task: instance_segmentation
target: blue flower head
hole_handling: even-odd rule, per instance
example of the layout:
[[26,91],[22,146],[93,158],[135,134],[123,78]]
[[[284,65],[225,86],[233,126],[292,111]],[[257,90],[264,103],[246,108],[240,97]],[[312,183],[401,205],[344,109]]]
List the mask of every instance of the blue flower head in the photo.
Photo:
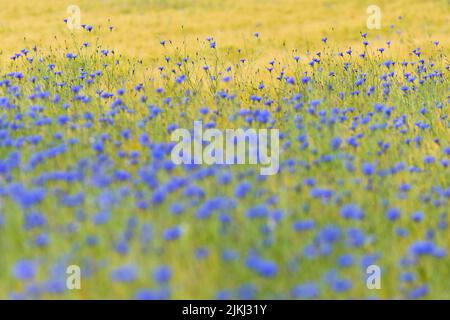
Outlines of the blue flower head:
[[36,264],[34,261],[28,260],[21,260],[17,262],[16,263],[13,268],[13,275],[19,280],[30,280],[34,278],[36,274]]
[[165,283],[169,281],[171,277],[172,273],[170,267],[166,266],[159,266],[154,270],[153,275],[154,280],[159,283]]

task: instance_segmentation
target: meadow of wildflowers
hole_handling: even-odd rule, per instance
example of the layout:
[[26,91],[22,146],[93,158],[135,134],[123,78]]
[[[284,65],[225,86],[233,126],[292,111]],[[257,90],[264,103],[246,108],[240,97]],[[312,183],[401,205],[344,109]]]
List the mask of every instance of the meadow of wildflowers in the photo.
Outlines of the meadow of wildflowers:
[[[14,29],[5,17],[0,18],[0,34],[6,41],[1,45],[0,84],[0,298],[5,299],[345,299],[387,299],[450,298],[449,220],[450,202],[450,114],[448,1],[435,1],[435,22],[423,18],[424,10],[414,10],[419,20],[401,14],[408,1],[389,1],[392,5],[380,30],[367,30],[365,4],[359,12],[357,1],[331,2],[330,9],[362,16],[345,29],[345,21],[336,22],[336,12],[328,13],[326,3],[319,7],[321,25],[302,40],[273,21],[301,4],[313,14],[314,1],[260,2],[249,0],[243,9],[255,8],[256,19],[249,27],[233,29],[233,14],[220,29],[207,16],[238,9],[225,0],[222,5],[215,1],[162,1],[107,2],[105,11],[82,9],[81,30],[67,29],[66,3],[49,9],[61,18],[51,23],[56,29]],[[206,128],[229,129],[244,128],[279,129],[279,170],[276,175],[260,175],[259,165],[175,165],[171,158],[171,133],[178,128],[191,129],[194,121],[201,121]],[[145,39],[125,25],[123,16],[130,15],[140,21],[138,6],[167,18],[174,33],[160,31]],[[67,288],[68,266],[78,266],[81,271],[81,288]],[[368,266],[380,267],[380,288],[368,288]],[[7,5],[21,15],[20,2]],[[30,36],[20,43],[11,33],[23,37],[22,31]],[[293,18],[286,17],[288,28],[292,32]],[[262,19],[257,8],[269,10]],[[411,6],[421,9],[420,3],[412,1]]]

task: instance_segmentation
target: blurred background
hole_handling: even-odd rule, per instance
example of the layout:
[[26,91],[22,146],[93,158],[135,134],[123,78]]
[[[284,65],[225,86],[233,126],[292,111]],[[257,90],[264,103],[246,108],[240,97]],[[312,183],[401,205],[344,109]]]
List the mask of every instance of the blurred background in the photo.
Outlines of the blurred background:
[[[151,59],[160,56],[164,49],[159,44],[159,40],[174,40],[180,45],[184,40],[185,50],[197,50],[195,39],[203,39],[212,35],[221,43],[221,50],[244,48],[253,50],[260,58],[265,60],[288,48],[309,49],[314,50],[314,43],[322,37],[328,36],[338,45],[350,46],[360,40],[359,33],[366,31],[366,22],[369,15],[366,11],[369,5],[377,5],[381,10],[381,29],[372,31],[385,40],[387,36],[395,40],[402,34],[402,41],[410,41],[409,45],[427,45],[434,39],[439,39],[443,45],[448,44],[450,31],[449,27],[450,5],[448,0],[388,0],[368,1],[350,0],[346,1],[330,0],[312,1],[302,0],[110,0],[46,1],[42,0],[32,1],[22,0],[14,1],[0,0],[0,23],[1,53],[3,57],[25,45],[38,44],[42,46],[54,46],[69,41],[68,36],[81,37],[82,32],[71,32],[62,21],[68,16],[66,11],[69,5],[79,6],[81,13],[81,23],[97,26],[92,32],[100,36],[103,44],[113,47],[120,53],[145,59]],[[264,47],[250,46],[246,44],[255,32],[259,32],[265,40]],[[114,26],[114,32],[107,32],[109,26]]]

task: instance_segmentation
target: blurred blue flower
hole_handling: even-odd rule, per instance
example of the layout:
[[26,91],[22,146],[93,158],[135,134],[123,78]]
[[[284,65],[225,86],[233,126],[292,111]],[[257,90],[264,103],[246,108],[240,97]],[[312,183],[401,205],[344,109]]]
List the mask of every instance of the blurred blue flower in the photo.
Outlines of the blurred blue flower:
[[30,280],[34,278],[37,272],[36,267],[37,267],[35,262],[30,260],[19,260],[14,266],[12,271],[14,276],[19,280]]
[[137,276],[137,268],[134,266],[129,265],[126,265],[118,267],[111,272],[111,278],[113,281],[120,282],[131,282],[135,280]]

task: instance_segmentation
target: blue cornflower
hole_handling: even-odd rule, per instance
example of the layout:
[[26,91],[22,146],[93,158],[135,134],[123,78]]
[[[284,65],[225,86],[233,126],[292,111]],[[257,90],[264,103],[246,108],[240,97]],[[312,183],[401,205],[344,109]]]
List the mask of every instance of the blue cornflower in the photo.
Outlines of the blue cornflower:
[[363,245],[365,241],[365,237],[363,232],[359,229],[355,228],[350,228],[347,230],[346,241],[347,245],[354,247],[359,247]]
[[331,148],[334,150],[340,149],[338,148],[340,147],[342,143],[342,139],[339,137],[335,137],[331,139],[330,144]]
[[222,253],[222,259],[225,261],[231,261],[236,259],[240,256],[236,252],[230,249],[224,249]]
[[251,184],[250,183],[245,181],[236,186],[235,191],[235,196],[239,198],[243,198],[249,192],[251,188]]
[[348,267],[352,265],[354,261],[353,256],[350,254],[345,254],[338,257],[337,262],[338,266],[342,268]]
[[217,179],[218,184],[225,185],[230,183],[232,179],[232,174],[229,172],[224,172],[224,173],[218,176]]
[[415,212],[411,215],[411,219],[416,222],[421,222],[423,220],[424,216],[424,214],[423,213],[418,211],[419,212]]
[[257,205],[247,210],[246,216],[249,218],[260,218],[267,217],[269,212],[266,206],[262,205]]
[[432,156],[428,155],[424,157],[424,163],[426,164],[430,164],[435,162],[435,158]]
[[351,219],[360,220],[364,218],[364,213],[360,207],[354,204],[346,204],[348,205],[344,205],[340,210],[340,213],[343,218],[347,219]]
[[153,275],[154,280],[159,283],[165,283],[169,281],[171,277],[172,273],[171,268],[167,266],[159,266],[154,270]]
[[260,102],[262,99],[260,96],[256,95],[252,95],[249,97],[251,101]]
[[329,225],[324,227],[324,228],[320,230],[316,237],[319,241],[322,241],[328,243],[333,243],[339,240],[339,239],[341,235],[341,231],[339,227],[333,225]]
[[404,272],[400,274],[400,279],[401,281],[411,283],[409,282],[414,282],[416,278],[414,274],[410,272]]
[[423,285],[413,289],[408,293],[408,297],[411,299],[419,299],[423,297],[427,294],[429,290],[427,285]]
[[386,211],[385,215],[387,219],[388,218],[390,221],[394,221],[396,220],[400,217],[401,213],[401,211],[397,208],[390,208]]
[[371,163],[363,163],[362,166],[362,171],[364,174],[369,176],[374,174],[376,169],[376,168],[375,164]]
[[35,239],[35,244],[40,247],[44,247],[48,245],[50,240],[49,237],[50,236],[46,233],[40,233]]
[[409,251],[412,255],[418,256],[431,255],[438,258],[445,256],[445,249],[437,247],[430,241],[417,241],[410,246]]
[[140,289],[135,295],[135,299],[138,300],[165,300],[169,298],[169,291],[168,291],[164,289],[158,290],[144,289]]
[[71,53],[67,53],[66,56],[68,59],[74,59],[78,56],[75,54]]
[[258,274],[264,277],[272,277],[276,276],[277,272],[277,267],[276,263],[271,261],[265,260],[259,260],[257,264],[255,270]]
[[230,300],[232,296],[232,294],[227,290],[221,290],[217,292],[215,296],[215,299],[220,300]]
[[403,183],[399,186],[399,190],[402,192],[406,192],[410,190],[411,189],[411,185],[406,183]]
[[42,214],[38,212],[31,212],[25,215],[25,219],[24,228],[27,230],[44,226],[47,224],[47,217]]
[[166,195],[166,190],[163,188],[159,188],[155,190],[152,195],[152,203],[155,204],[160,204],[163,202],[164,202]]
[[170,207],[170,211],[171,213],[176,215],[181,214],[184,210],[184,206],[182,204],[178,203],[172,203]]
[[315,186],[316,183],[315,178],[309,177],[307,179],[306,177],[303,181],[303,183],[307,186]]
[[111,278],[113,281],[120,282],[131,282],[135,280],[137,276],[137,270],[135,266],[127,265],[126,265],[118,267],[111,272]]
[[101,225],[106,223],[109,221],[110,217],[110,213],[107,211],[102,211],[93,216],[93,223],[97,225]]
[[200,247],[195,250],[195,256],[197,260],[202,260],[208,257],[209,253],[209,251],[208,249],[204,247]]
[[449,155],[450,155],[450,147],[445,147],[444,150],[444,154]]
[[244,300],[251,300],[255,299],[255,294],[257,293],[257,289],[255,285],[251,284],[242,284],[238,289],[238,293],[239,299]]
[[178,239],[182,233],[182,228],[179,226],[174,226],[176,227],[169,228],[164,230],[163,235],[163,239],[169,241]]
[[175,81],[177,82],[175,83],[181,83],[185,81],[186,77],[186,75],[180,75],[182,76],[177,77]]
[[293,227],[295,231],[299,232],[313,229],[315,226],[315,221],[311,219],[308,219],[304,220],[299,220],[293,223]]
[[351,289],[352,287],[352,281],[349,279],[342,279],[336,278],[338,279],[333,279],[330,284],[329,284],[332,290],[338,293],[345,292]]
[[13,268],[13,274],[17,279],[22,280],[29,280],[34,278],[36,273],[36,264],[34,261],[28,260],[21,260],[17,262],[16,263]]
[[305,284],[298,285],[294,287],[291,291],[292,298],[301,299],[316,298],[319,294],[319,289],[317,285],[313,283],[303,283]]

